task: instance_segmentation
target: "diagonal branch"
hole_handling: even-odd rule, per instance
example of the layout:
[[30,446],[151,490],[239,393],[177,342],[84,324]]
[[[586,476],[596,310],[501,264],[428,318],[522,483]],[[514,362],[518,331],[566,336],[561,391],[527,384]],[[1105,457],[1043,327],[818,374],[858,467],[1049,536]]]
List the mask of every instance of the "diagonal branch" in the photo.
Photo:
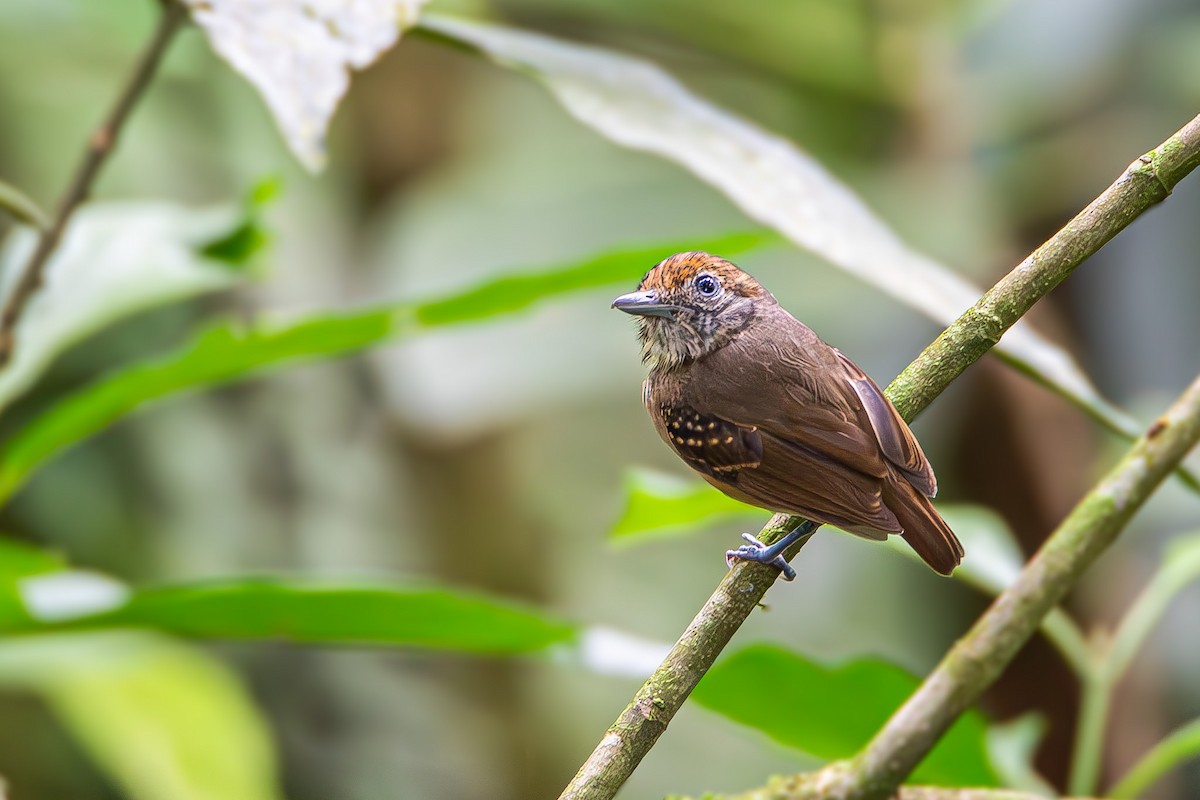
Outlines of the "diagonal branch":
[[1004,332],[1040,299],[1064,281],[1076,268],[1145,211],[1166,198],[1177,183],[1200,164],[1200,116],[1196,117],[1161,145],[1133,162],[1122,175],[1088,206],[985,293],[976,304],[937,337],[888,387],[888,394],[907,420],[928,405],[948,384],[997,343]]
[[[1055,235],[997,283],[914,360],[888,388],[888,394],[906,420],[911,420],[957,377],[997,342],[1004,332],[1089,257],[1143,212],[1165,199],[1175,184],[1200,164],[1200,119],[1199,115],[1161,145],[1133,162],[1111,186]],[[663,662],[639,690],[560,796],[560,800],[611,800],[663,732],[688,695],[779,575],[775,568],[742,561],[729,571]],[[758,538],[772,542],[802,523],[800,518],[777,514],[766,525]],[[791,559],[799,549],[797,545],[787,556]]]
[[[979,788],[953,788],[933,786],[905,786],[897,790],[893,800],[1048,800],[1044,795],[1018,790]],[[766,787],[735,795],[706,795],[704,800],[787,800],[796,797],[796,784],[809,776],[782,776],[774,779]],[[1094,800],[1086,797],[1065,797],[1058,800]]]
[[1199,376],[1153,425],[1114,468],[1086,495],[1036,553],[1013,584],[1003,592],[858,756],[808,775],[795,776],[789,789],[770,795],[778,800],[882,800],[893,796],[902,781],[928,753],[948,728],[995,680],[1090,565],[1110,545],[1139,508],[1200,439],[1200,380]]
[[167,47],[186,16],[186,8],[176,0],[164,0],[158,25],[147,47],[107,118],[89,137],[83,159],[79,165],[52,221],[41,233],[34,251],[14,284],[0,313],[0,369],[9,361],[15,344],[15,328],[27,303],[41,285],[46,264],[59,242],[68,222],[76,209],[88,196],[99,171],[113,150],[120,132],[134,107],[157,70]]

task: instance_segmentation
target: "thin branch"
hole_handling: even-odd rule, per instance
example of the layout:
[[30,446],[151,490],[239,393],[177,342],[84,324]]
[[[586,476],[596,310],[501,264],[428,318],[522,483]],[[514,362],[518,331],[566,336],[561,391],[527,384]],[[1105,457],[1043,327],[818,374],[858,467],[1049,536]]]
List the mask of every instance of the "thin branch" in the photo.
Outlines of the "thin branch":
[[[592,755],[582,767],[560,798],[608,799],[613,797],[665,729],[694,687],[779,575],[778,569],[753,562],[740,562],[729,571],[664,660],[609,729]],[[803,520],[776,514],[763,529],[763,534],[770,534],[775,541]]]
[[15,329],[25,307],[42,283],[45,267],[75,210],[89,195],[97,174],[113,150],[119,135],[132,110],[153,77],[171,40],[188,13],[183,5],[175,0],[165,0],[157,28],[131,76],[105,121],[89,137],[83,159],[78,167],[51,223],[41,234],[36,247],[13,287],[0,313],[0,369],[9,362],[15,343]]
[[[971,364],[989,350],[1005,331],[1076,268],[1140,214],[1166,197],[1175,184],[1200,164],[1200,119],[1199,115],[1166,142],[1134,162],[1104,193],[991,289],[917,357],[889,387],[887,393],[905,418],[911,420]],[[560,796],[560,800],[610,800],[653,746],[683,702],[778,576],[777,569],[742,561],[730,570],[663,662],[640,689]],[[802,523],[802,519],[777,514],[764,527],[758,538],[770,543]],[[794,547],[787,557],[792,558],[800,547]]]
[[1198,377],[1112,470],[1086,495],[1036,553],[1013,584],[1001,594],[857,757],[828,765],[817,772],[778,779],[766,788],[741,796],[791,800],[883,800],[894,797],[901,782],[916,767],[963,711],[970,707],[994,681],[1096,558],[1109,547],[1139,508],[1200,439],[1200,382]]
[[970,706],[995,679],[1037,629],[1045,615],[1055,608],[1083,573],[1112,542],[1157,486],[1200,440],[1200,380],[1199,376],[1114,468],[1082,500],[1033,557],[1013,584],[1000,596],[856,758],[825,768],[840,776],[841,791],[836,797],[875,800],[889,797],[963,710]]
[[1005,331],[1087,259],[1146,210],[1165,199],[1177,183],[1200,164],[1200,116],[1196,117],[1161,145],[1133,162],[1123,174],[1088,206],[984,294],[977,303],[937,337],[888,387],[888,395],[907,418],[928,405],[948,384],[995,345]]
[[[894,796],[894,800],[1047,800],[1044,795],[1015,790],[980,788],[954,788],[931,786],[907,786],[900,788]],[[803,780],[806,776],[775,777],[767,786],[736,795],[706,795],[705,800],[790,800],[801,795],[797,794],[797,782]],[[1058,800],[1095,800],[1091,798],[1078,797],[1071,797]],[[685,798],[673,798],[670,800],[685,800]]]

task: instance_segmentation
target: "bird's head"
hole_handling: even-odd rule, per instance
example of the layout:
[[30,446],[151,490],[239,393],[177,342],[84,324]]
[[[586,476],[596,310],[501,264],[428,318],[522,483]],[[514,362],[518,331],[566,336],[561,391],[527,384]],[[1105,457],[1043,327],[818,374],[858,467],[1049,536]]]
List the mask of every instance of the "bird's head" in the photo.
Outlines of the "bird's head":
[[671,369],[691,362],[723,347],[750,325],[763,306],[775,303],[774,297],[752,277],[730,262],[703,252],[686,252],[674,255],[657,264],[645,275],[636,291],[616,298],[612,307],[641,317],[639,333],[643,347],[643,359],[662,369]]

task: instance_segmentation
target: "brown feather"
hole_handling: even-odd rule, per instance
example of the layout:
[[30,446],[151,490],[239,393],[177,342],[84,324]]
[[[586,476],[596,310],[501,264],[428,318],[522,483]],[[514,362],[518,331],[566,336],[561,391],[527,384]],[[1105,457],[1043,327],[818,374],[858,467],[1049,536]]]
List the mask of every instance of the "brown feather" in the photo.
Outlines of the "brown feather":
[[[962,546],[927,498],[937,492],[934,474],[914,435],[875,382],[856,365],[779,306],[768,292],[730,263],[692,252],[674,257],[650,272],[643,284],[667,293],[675,283],[706,270],[755,303],[752,319],[733,332],[717,333],[713,347],[700,349],[701,355],[681,362],[656,363],[647,381],[643,399],[659,434],[685,462],[721,491],[743,502],[832,524],[873,540],[899,533],[934,570],[947,575],[962,560]],[[656,318],[657,336],[673,336],[676,324]]]
[[894,480],[887,482],[884,488],[884,501],[897,517],[903,529],[903,538],[930,567],[940,574],[950,575],[965,554],[960,542],[926,496],[898,475]]

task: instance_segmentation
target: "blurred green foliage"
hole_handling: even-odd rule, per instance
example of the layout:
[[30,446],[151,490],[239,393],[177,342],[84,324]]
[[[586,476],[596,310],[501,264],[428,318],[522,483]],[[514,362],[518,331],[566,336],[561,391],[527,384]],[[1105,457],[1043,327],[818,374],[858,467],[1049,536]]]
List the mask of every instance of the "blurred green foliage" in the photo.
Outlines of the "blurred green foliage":
[[186,636],[228,638],[282,639],[286,641],[328,644],[388,644],[436,648],[475,653],[519,653],[537,650],[573,638],[575,627],[496,600],[435,587],[373,584],[369,579],[317,583],[285,579],[253,578],[201,584],[164,587],[140,592],[118,609],[65,623],[66,627],[98,628],[149,627]]
[[[443,1],[430,7],[555,36],[557,64],[597,64],[593,44],[662,66],[725,125],[814,154],[815,185],[769,169],[742,195],[733,189],[779,153],[728,151],[617,83],[627,130],[646,128],[654,145],[613,134],[606,106],[579,106],[610,74],[539,73],[581,126],[536,85],[446,45],[448,33],[409,35],[354,83],[330,135],[329,173],[311,178],[294,165],[257,98],[192,29],[179,38],[16,334],[25,347],[0,376],[0,614],[10,635],[0,646],[0,769],[14,798],[528,798],[556,792],[653,664],[654,645],[588,652],[591,626],[612,626],[657,643],[674,639],[718,577],[745,510],[706,488],[660,474],[677,466],[656,443],[639,407],[637,351],[628,321],[608,313],[608,301],[671,250],[706,249],[741,258],[790,308],[879,377],[904,365],[935,329],[877,291],[763,231],[716,236],[765,224],[796,240],[796,221],[771,218],[810,205],[802,245],[843,267],[874,242],[835,213],[843,182],[901,237],[864,280],[954,315],[933,275],[902,270],[905,259],[938,261],[984,285],[1200,107],[1200,73],[1186,68],[1200,49],[1200,10],[1171,0],[717,3],[508,0],[486,4]],[[1195,527],[1195,498],[1171,486],[1045,633],[1057,648],[968,715],[922,767],[921,780],[1015,785],[1033,754],[1022,749],[1007,766],[983,742],[1004,732],[996,721],[1035,706],[1051,721],[1036,767],[1061,785],[1068,769],[1074,683],[1119,662],[1102,694],[1123,699],[1091,732],[1103,768],[1097,793],[1150,753],[1119,789],[1190,798],[1200,778],[1174,769],[1196,755],[1195,735],[1157,741],[1200,713],[1191,551],[1180,544],[1158,565],[1157,545]],[[849,537],[822,534],[806,547],[797,584],[781,587],[741,635],[770,642],[728,656],[696,692],[699,703],[818,759],[845,756],[887,715],[978,608],[978,598]],[[993,594],[1106,461],[1108,444],[1073,410],[1015,377],[977,369],[932,409],[920,432],[950,499],[995,505],[1008,523],[968,505],[952,521],[968,542],[967,583]],[[154,2],[18,1],[0,10],[0,205],[27,223],[54,201],[90,128],[111,102],[157,10]],[[1052,354],[1073,353],[1105,395],[1141,413],[1197,370],[1197,191],[1185,181],[1170,201],[1096,256],[1037,323]],[[742,789],[813,762],[687,707],[625,794]],[[11,230],[0,263],[0,295],[10,288],[33,240],[29,230]],[[1098,619],[1124,619],[1121,652],[1089,649],[1082,634]],[[235,202],[262,174],[279,174],[289,188],[267,208],[268,184]],[[722,536],[656,541],[660,534],[717,529]],[[216,646],[184,638],[263,640]]]
[[[874,659],[859,659],[829,668],[776,645],[759,645],[738,650],[718,663],[697,686],[692,698],[701,705],[762,732],[779,743],[831,760],[855,755],[917,686],[920,680],[894,665]],[[998,786],[1000,781],[988,758],[983,714],[971,711],[961,717],[911,776],[914,783],[948,786]]]

